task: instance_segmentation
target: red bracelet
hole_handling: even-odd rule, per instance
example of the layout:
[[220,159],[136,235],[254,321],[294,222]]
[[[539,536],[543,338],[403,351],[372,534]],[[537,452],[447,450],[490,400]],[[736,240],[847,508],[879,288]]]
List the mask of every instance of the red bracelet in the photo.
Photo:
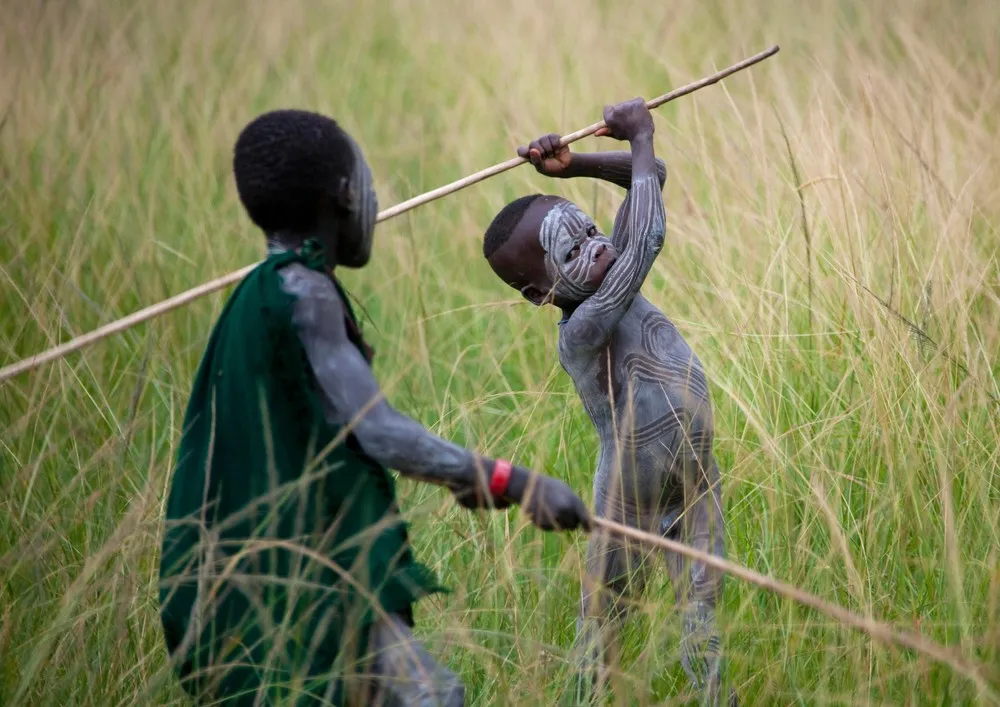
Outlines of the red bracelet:
[[490,479],[489,490],[494,497],[502,497],[507,491],[511,474],[511,463],[507,461],[499,459],[495,461],[494,469]]

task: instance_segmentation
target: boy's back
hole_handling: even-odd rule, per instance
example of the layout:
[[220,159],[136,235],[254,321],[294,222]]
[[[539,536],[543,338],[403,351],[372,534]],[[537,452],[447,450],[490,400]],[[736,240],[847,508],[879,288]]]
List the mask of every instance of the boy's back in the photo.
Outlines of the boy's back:
[[[343,429],[327,420],[292,319],[294,298],[282,289],[281,272],[295,263],[323,272],[323,259],[290,251],[271,255],[238,285],[213,330],[192,389],[166,511],[167,521],[161,564],[163,620],[169,652],[179,650],[188,630],[194,629],[185,651],[188,676],[220,663],[238,662],[245,650],[279,682],[301,672],[301,656],[312,656],[313,675],[328,675],[341,646],[351,640],[363,652],[365,635],[344,636],[345,627],[370,625],[375,604],[390,613],[404,611],[419,598],[440,590],[429,571],[412,560],[405,523],[395,514],[394,483],[387,470],[363,452],[350,434],[339,444]],[[198,592],[234,574],[253,580],[219,598],[214,617],[197,617]],[[258,683],[251,670],[228,670],[217,692],[233,695]],[[291,628],[280,651],[270,652],[261,627],[286,623]],[[346,328],[361,355],[367,351],[345,297]],[[329,560],[323,563],[301,562],[311,551]],[[212,683],[211,673],[198,677],[199,682]],[[370,589],[376,592],[373,603],[365,597]],[[378,534],[370,529],[382,521]]]
[[563,482],[499,459],[488,458],[440,438],[389,405],[371,371],[371,352],[362,340],[351,308],[333,273],[336,266],[362,268],[370,259],[377,208],[372,176],[359,147],[331,118],[305,111],[281,110],[260,115],[243,129],[234,147],[234,175],[242,204],[267,239],[269,256],[236,288],[213,331],[192,391],[167,506],[167,522],[161,558],[161,615],[167,645],[184,688],[199,701],[235,705],[268,704],[293,692],[295,705],[340,704],[349,692],[353,704],[464,704],[464,687],[457,676],[436,662],[411,633],[414,601],[439,589],[429,570],[414,561],[388,469],[450,490],[459,504],[468,509],[504,508],[518,503],[538,527],[548,530],[590,527],[589,514],[581,499]]

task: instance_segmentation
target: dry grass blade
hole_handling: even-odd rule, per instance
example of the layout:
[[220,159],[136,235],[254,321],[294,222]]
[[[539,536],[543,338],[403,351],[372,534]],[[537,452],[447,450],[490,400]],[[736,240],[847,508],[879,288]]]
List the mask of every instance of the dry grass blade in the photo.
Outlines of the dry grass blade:
[[[308,106],[336,117],[365,146],[385,208],[514,156],[513,143],[599,119],[602,103],[639,95],[650,98],[780,42],[782,55],[657,111],[656,150],[670,174],[664,189],[669,242],[643,287],[643,296],[665,313],[703,364],[710,384],[728,559],[886,625],[914,632],[971,660],[995,692],[1000,692],[1000,420],[997,409],[1000,339],[1000,42],[1000,2],[969,0],[955,13],[947,4],[842,0],[749,2],[556,0],[545,17],[531,0],[348,3],[280,0],[150,3],[92,0],[72,3],[9,3],[0,34],[0,115],[10,115],[0,131],[0,368],[259,260],[263,243],[238,204],[231,176],[231,141],[250,114],[280,106]],[[185,700],[164,648],[158,597],[163,516],[192,382],[218,311],[235,285],[0,385],[0,704],[181,705]],[[507,202],[535,191],[569,198],[601,226],[610,226],[623,194],[601,180],[554,180],[522,167],[381,224],[370,270],[341,273],[352,301],[363,302],[385,400],[438,435],[486,454],[511,458],[565,480],[590,506],[597,439],[574,386],[557,362],[557,312],[534,310],[494,274],[482,255],[481,232]],[[482,704],[553,705],[566,698],[587,537],[541,534],[517,512],[469,515],[440,490],[399,477],[399,494],[416,552],[454,592],[416,607],[418,632]],[[744,704],[991,704],[974,682],[927,653],[885,643],[837,619],[731,575],[719,615],[729,681]],[[654,561],[647,592],[630,602],[619,659],[607,665],[616,700],[639,707],[689,702],[693,697],[678,660],[682,629],[665,563]],[[625,147],[588,137],[570,146],[574,152]],[[803,247],[803,193],[811,248]],[[684,556],[642,544],[648,555]],[[793,178],[783,126],[801,183]]]
[[895,629],[883,623],[856,614],[841,606],[834,604],[803,590],[695,548],[612,521],[594,516],[593,523],[615,533],[685,556],[721,570],[730,575],[814,609],[831,617],[842,623],[863,631],[872,637],[887,644],[905,647],[941,662],[972,681],[979,688],[981,698],[987,698],[995,704],[1000,704],[1000,697],[983,676],[980,666],[952,650],[916,633]]

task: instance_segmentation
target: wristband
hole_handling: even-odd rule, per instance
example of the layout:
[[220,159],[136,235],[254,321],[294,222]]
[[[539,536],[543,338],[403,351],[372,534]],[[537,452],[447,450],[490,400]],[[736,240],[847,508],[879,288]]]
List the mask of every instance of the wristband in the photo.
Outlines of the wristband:
[[489,490],[494,497],[501,497],[507,492],[511,474],[511,463],[507,461],[499,459],[495,461],[493,472],[490,479],[489,486]]

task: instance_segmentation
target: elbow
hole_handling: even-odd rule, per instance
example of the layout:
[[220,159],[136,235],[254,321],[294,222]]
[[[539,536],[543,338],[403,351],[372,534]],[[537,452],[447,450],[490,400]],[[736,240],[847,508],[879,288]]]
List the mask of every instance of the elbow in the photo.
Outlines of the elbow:
[[665,243],[665,225],[661,219],[650,227],[647,233],[646,244],[647,248],[655,255],[659,255]]
[[379,464],[388,468],[398,468],[402,456],[400,452],[406,447],[405,432],[395,421],[393,411],[389,410],[373,410],[356,421],[352,427],[351,431],[364,452]]

